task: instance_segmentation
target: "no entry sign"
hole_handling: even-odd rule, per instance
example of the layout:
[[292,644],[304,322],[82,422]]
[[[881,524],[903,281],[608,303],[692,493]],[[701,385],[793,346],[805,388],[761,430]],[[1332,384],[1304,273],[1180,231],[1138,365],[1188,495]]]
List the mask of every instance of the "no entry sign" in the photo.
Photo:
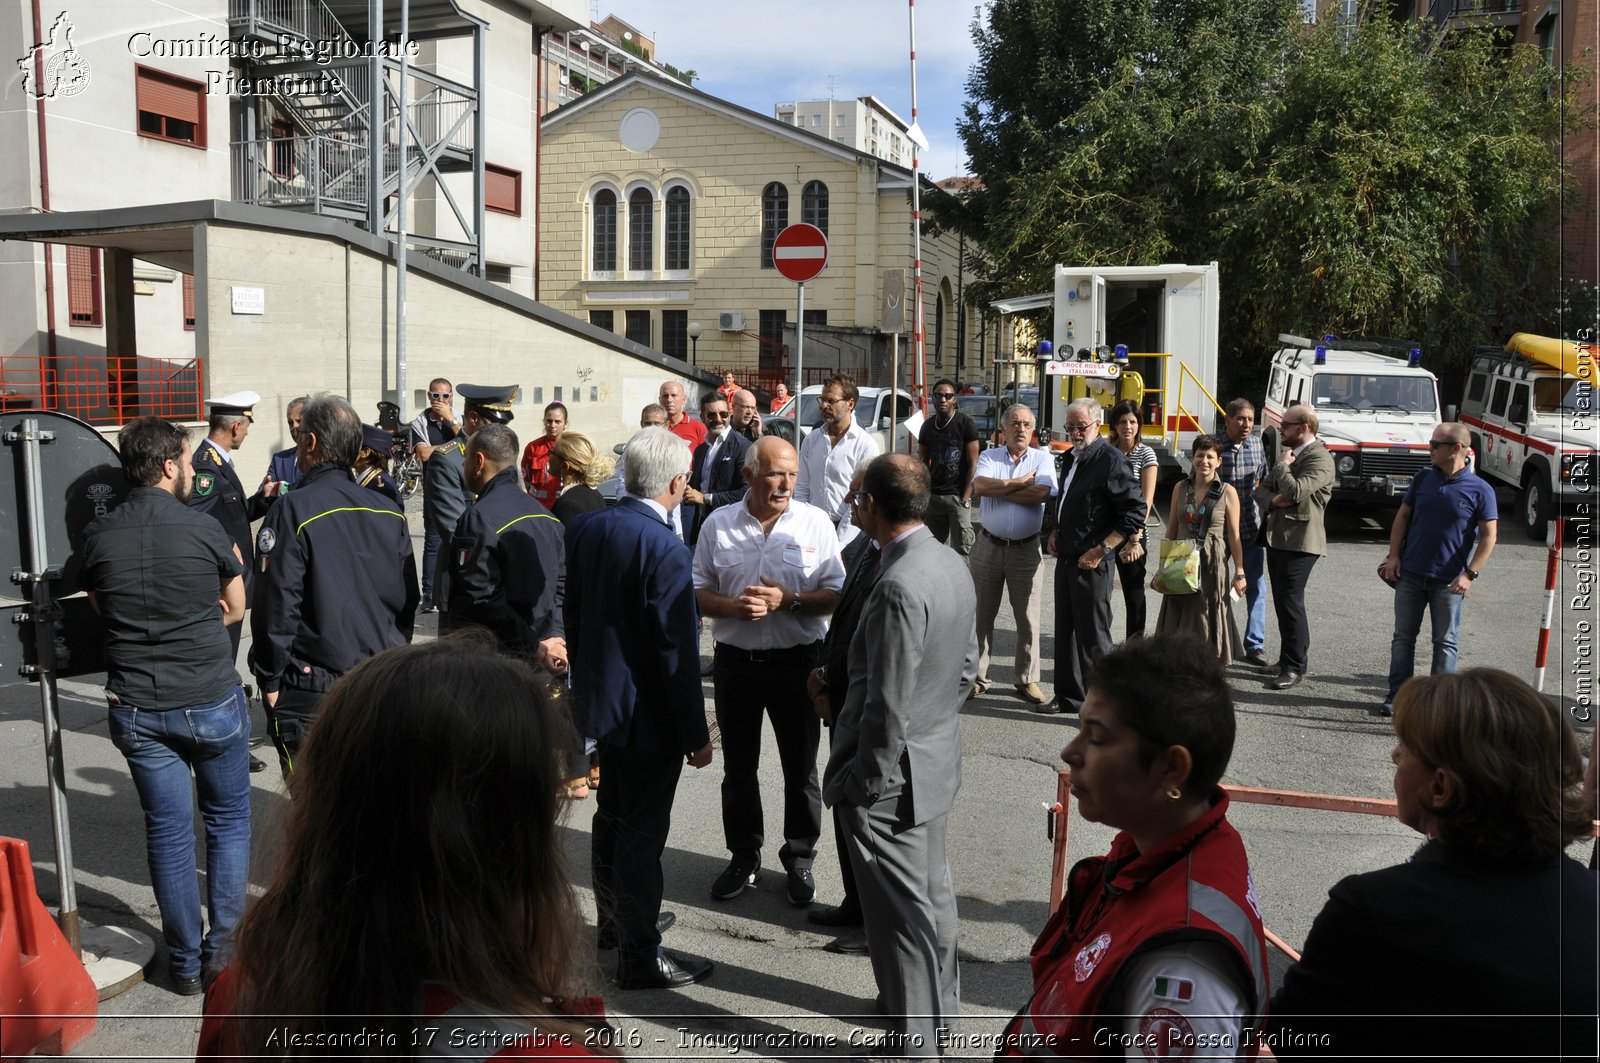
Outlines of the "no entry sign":
[[810,280],[820,273],[827,263],[828,248],[826,235],[817,227],[806,223],[788,225],[776,237],[773,247],[774,265],[784,278],[799,283]]

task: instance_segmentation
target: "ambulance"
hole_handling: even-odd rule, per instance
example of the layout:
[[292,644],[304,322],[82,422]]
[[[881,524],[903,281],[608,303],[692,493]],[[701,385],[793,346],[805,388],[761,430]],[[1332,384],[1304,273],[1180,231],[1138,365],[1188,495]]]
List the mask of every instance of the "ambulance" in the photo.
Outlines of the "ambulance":
[[1334,503],[1398,506],[1415,475],[1429,465],[1429,441],[1441,418],[1437,377],[1422,366],[1422,351],[1412,344],[1400,341],[1323,338],[1319,341],[1284,333],[1271,363],[1265,402],[1261,415],[1263,444],[1270,460],[1275,460],[1279,444],[1278,429],[1285,409],[1300,402],[1314,408],[1319,421],[1318,435],[1335,461]]
[[1529,537],[1545,539],[1548,522],[1561,508],[1582,517],[1593,517],[1596,498],[1595,458],[1600,442],[1600,421],[1596,407],[1596,357],[1600,352],[1596,346],[1520,333],[1513,335],[1504,348],[1486,347],[1475,348],[1459,419],[1470,431],[1478,474],[1518,491],[1517,518]]

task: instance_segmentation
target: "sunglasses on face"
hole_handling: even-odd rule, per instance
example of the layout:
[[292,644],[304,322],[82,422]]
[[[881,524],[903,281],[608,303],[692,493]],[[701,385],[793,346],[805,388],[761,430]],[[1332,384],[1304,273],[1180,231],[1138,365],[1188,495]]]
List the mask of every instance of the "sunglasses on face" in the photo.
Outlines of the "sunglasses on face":
[[453,395],[449,392],[429,392],[430,399],[439,400],[449,400]]
[[935,392],[933,396],[935,399],[944,400],[954,399],[957,395],[953,392]]

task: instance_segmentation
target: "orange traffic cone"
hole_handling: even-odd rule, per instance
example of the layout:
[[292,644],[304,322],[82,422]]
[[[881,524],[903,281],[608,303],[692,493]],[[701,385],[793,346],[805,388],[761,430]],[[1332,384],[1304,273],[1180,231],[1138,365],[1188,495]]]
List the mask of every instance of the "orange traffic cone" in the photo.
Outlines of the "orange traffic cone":
[[66,1053],[94,1031],[98,1002],[95,984],[37,896],[27,843],[18,839],[0,838],[0,1017],[0,1060],[37,1053],[57,1055]]

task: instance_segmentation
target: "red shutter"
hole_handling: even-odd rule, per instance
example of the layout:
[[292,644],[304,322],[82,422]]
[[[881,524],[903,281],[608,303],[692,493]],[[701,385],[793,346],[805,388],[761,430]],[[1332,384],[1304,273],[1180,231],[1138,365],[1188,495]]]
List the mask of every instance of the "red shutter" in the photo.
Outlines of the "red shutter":
[[204,88],[201,84],[167,75],[141,67],[137,69],[137,108],[142,111],[148,111],[200,126]]
[[520,172],[486,163],[485,170],[485,209],[520,216],[521,211],[520,194]]
[[67,251],[68,295],[70,323],[75,326],[102,327],[101,250],[97,248],[68,245]]
[[183,326],[185,330],[192,331],[196,329],[195,300],[195,288],[193,275],[183,273]]

